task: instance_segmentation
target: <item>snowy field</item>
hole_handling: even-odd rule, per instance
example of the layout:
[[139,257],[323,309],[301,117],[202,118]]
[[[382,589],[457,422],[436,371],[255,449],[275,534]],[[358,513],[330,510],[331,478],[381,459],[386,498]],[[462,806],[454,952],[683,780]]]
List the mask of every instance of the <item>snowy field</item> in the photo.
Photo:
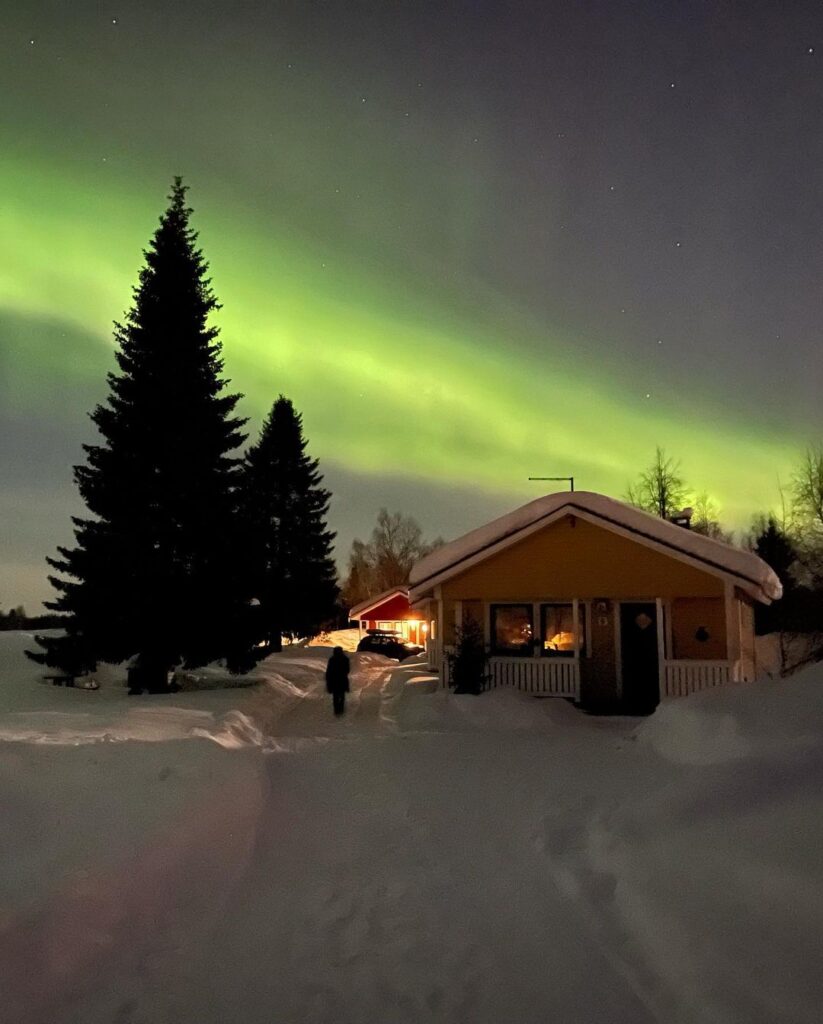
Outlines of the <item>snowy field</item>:
[[499,691],[476,698],[444,694],[420,664],[399,666],[376,655],[352,655],[353,689],[346,718],[334,721],[322,681],[328,647],[292,648],[263,662],[255,688],[129,698],[116,671],[101,672],[101,690],[89,692],[46,686],[22,653],[32,638],[7,632],[0,639],[0,1020],[15,1024],[405,1024],[409,1022],[608,1024],[769,1024],[823,1020],[823,670],[817,666],[787,680],[726,689],[668,704],[648,720],[586,717],[565,702]]

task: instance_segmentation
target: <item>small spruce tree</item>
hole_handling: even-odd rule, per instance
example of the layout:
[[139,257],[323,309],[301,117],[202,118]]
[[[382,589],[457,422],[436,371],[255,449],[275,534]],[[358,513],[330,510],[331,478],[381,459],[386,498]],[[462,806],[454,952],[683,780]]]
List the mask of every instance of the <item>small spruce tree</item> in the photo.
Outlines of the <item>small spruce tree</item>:
[[453,651],[447,653],[449,664],[450,685],[454,688],[455,694],[468,694],[479,695],[484,689],[488,680],[488,666],[489,658],[482,626],[474,618],[468,618],[463,625],[455,628],[455,643]]
[[760,634],[783,630],[794,624],[796,619],[802,621],[808,602],[804,600],[805,595],[797,588],[790,569],[797,560],[797,551],[791,539],[781,528],[775,517],[771,514],[757,518],[753,527],[751,549],[772,568],[783,585],[783,599],[769,605],[756,604],[754,609],[756,632]]
[[302,431],[302,416],[296,412],[290,400],[280,395],[263,425],[259,440],[247,452],[244,464],[242,491],[242,520],[244,529],[248,583],[255,605],[249,612],[257,622],[258,640],[266,644],[259,651],[259,657],[281,649],[282,634],[292,638],[316,635],[322,625],[335,615],[337,594],[336,571],[332,555],[332,546],[335,534],[327,529],[326,521],[331,493],[322,487],[318,461],[309,457]]
[[99,444],[84,446],[87,464],[75,467],[74,476],[91,517],[74,519],[76,545],[58,549],[61,557],[46,559],[59,575],[49,577],[59,596],[46,606],[64,614],[65,637],[37,638],[43,650],[31,653],[33,659],[71,674],[94,667],[98,660],[118,662],[136,656],[149,687],[162,689],[167,670],[182,660],[190,667],[224,656],[237,656],[235,631],[242,602],[232,538],[235,481],[240,460],[232,455],[245,438],[241,431],[245,421],[232,415],[239,396],[225,393],[217,329],[206,322],[218,305],[207,277],[207,266],[190,225],[185,186],[176,177],[168,206],[148,247],[131,308],[123,324],[115,324],[117,372],[108,374],[110,397],[90,414],[102,438]]

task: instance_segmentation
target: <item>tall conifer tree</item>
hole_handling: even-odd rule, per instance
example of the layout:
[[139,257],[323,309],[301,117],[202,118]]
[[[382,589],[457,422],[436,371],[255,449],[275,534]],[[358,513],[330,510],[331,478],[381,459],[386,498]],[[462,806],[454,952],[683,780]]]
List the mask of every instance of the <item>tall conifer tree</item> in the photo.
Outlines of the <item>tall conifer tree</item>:
[[250,591],[258,600],[259,630],[268,647],[259,649],[261,655],[281,649],[281,634],[293,637],[314,635],[325,621],[334,614],[337,589],[332,550],[334,535],[325,525],[331,493],[322,487],[318,461],[309,457],[302,431],[302,416],[295,411],[291,401],[280,395],[264,423],[259,441],[247,451],[244,467],[243,499]]
[[173,664],[198,665],[218,657],[235,655],[233,636],[241,603],[231,530],[240,460],[232,455],[244,440],[242,419],[232,416],[239,396],[225,393],[217,329],[207,323],[217,306],[195,231],[190,228],[185,186],[176,177],[168,206],[146,252],[132,308],[122,324],[115,324],[117,372],[108,374],[110,397],[90,414],[103,443],[84,446],[87,464],[75,467],[75,479],[91,517],[74,519],[76,547],[58,549],[61,557],[47,560],[61,575],[49,577],[59,596],[47,606],[65,614],[66,637],[40,639],[44,650],[32,655],[37,660],[71,673],[94,666],[97,660],[121,661],[138,654],[142,665],[160,679]]

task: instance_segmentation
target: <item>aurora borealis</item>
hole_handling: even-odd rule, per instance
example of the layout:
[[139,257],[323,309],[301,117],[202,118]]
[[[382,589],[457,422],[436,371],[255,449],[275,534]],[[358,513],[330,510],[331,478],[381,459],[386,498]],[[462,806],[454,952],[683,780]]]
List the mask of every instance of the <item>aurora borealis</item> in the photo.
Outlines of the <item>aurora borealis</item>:
[[579,486],[619,496],[660,444],[681,461],[688,483],[713,495],[728,526],[745,527],[752,513],[773,505],[800,449],[820,437],[821,161],[823,145],[823,19],[817,7],[653,2],[643,4],[461,3],[46,3],[2,5],[0,92],[5,98],[0,173],[0,395],[3,536],[0,540],[0,605],[35,604],[48,594],[43,557],[70,537],[69,515],[78,510],[70,471],[91,431],[85,415],[103,395],[111,357],[111,321],[122,316],[174,173],[184,175],[218,299],[226,368],[255,430],[278,392],[293,398],[333,493],[332,520],[342,561],[353,536],[368,534],[381,504],[415,514],[428,534],[456,535],[540,492],[527,476],[574,474]]

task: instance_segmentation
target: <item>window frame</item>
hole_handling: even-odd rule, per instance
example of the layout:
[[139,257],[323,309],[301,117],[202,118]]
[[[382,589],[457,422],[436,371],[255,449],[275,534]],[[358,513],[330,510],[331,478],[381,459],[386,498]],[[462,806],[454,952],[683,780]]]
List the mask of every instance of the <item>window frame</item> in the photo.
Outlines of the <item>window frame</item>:
[[[580,643],[578,624],[580,620],[579,610],[580,606],[578,605],[577,621],[575,621],[575,601],[551,601],[549,602],[540,602],[539,607],[540,630],[539,641],[540,657],[569,659],[575,657],[586,645]],[[571,616],[572,632],[575,639],[575,646],[570,650],[555,650],[545,647],[546,626],[547,610],[553,608],[568,608]],[[582,631],[585,635],[585,623]]]
[[[532,657],[534,653],[534,630],[535,624],[534,605],[526,601],[520,602],[498,602],[489,604],[489,634],[491,655],[501,657]],[[507,647],[509,648],[499,647],[497,643],[496,614],[499,609],[512,609],[510,608],[526,609],[532,636],[531,640],[517,648]]]

